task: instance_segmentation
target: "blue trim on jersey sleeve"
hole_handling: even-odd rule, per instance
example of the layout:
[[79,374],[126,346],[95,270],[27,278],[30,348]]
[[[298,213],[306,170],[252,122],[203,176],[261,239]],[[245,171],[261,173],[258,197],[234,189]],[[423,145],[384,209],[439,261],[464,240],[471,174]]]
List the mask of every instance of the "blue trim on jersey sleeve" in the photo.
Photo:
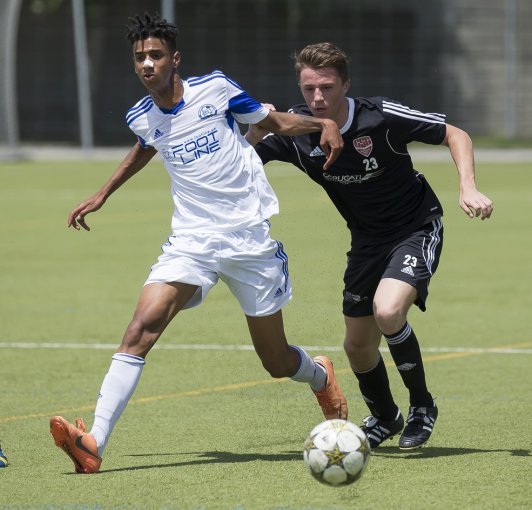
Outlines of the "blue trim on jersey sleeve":
[[198,77],[194,77],[190,78],[187,79],[187,84],[188,82],[189,86],[194,86],[199,85],[205,83],[214,79],[220,79],[218,78],[226,79],[225,75],[220,71],[213,71],[212,73]]
[[257,101],[251,97],[245,92],[243,92],[234,97],[229,100],[229,110],[237,114],[241,114],[252,113],[262,108],[262,104]]
[[147,96],[146,96],[141,100],[133,107],[129,109],[127,113],[129,114],[133,112],[137,111],[145,106],[146,106],[147,103],[152,100],[151,96],[149,95]]
[[154,104],[150,97],[150,101],[149,101],[142,107],[135,108],[129,111],[127,115],[126,116],[126,121],[129,126],[135,119],[136,119],[149,111],[153,106]]
[[225,80],[239,90],[243,90],[243,88],[237,83],[225,75],[220,70],[216,70],[211,73],[198,77],[190,77],[186,80],[189,86],[194,86],[202,84],[212,80],[220,78]]
[[244,90],[240,85],[231,79],[229,77],[225,76],[226,80],[235,87],[241,90]]
[[137,112],[147,106],[148,103],[152,100],[151,96],[146,96],[141,100],[133,107],[128,110],[126,114],[126,120],[136,113]]
[[142,148],[145,149],[149,147],[149,146],[143,138],[137,135],[137,138]]

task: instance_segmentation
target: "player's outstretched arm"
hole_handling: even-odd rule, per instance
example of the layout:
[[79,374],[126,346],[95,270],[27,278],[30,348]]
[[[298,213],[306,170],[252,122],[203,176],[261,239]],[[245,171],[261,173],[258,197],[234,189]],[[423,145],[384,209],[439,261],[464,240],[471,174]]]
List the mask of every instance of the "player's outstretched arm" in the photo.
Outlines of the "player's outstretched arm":
[[321,119],[310,116],[274,111],[270,111],[269,115],[257,125],[266,130],[280,135],[291,136],[295,136],[315,132],[321,132],[320,144],[327,158],[323,168],[325,171],[337,159],[343,147],[343,139],[335,122],[329,119]]
[[68,216],[67,226],[80,230],[80,227],[90,232],[90,228],[85,221],[85,216],[90,213],[99,210],[106,201],[109,196],[140,170],[152,159],[156,152],[156,150],[150,147],[145,149],[137,142],[128,153],[119,165],[107,183],[96,193],[73,209]]
[[468,134],[464,131],[450,124],[446,124],[446,135],[442,144],[448,146],[458,171],[460,196],[459,194],[459,203],[462,210],[471,218],[480,216],[482,220],[490,218],[493,210],[493,204],[490,199],[477,190],[475,180],[475,166],[472,142]]

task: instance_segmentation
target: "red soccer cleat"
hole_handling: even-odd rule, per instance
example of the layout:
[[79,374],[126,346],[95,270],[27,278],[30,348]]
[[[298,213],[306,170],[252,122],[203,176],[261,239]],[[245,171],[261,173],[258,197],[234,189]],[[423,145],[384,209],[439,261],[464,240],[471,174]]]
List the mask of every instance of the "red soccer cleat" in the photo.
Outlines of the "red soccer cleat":
[[54,439],[56,446],[64,450],[74,463],[76,473],[84,473],[88,474],[98,472],[100,468],[102,460],[99,456],[95,439],[90,433],[85,433],[85,426],[82,419],[78,418],[75,423],[75,426],[66,421],[63,417],[55,416],[50,419],[50,431]]
[[341,419],[346,420],[348,416],[348,411],[346,399],[342,391],[338,385],[336,379],[334,372],[333,365],[330,359],[325,356],[316,356],[313,360],[318,364],[324,367],[327,373],[327,381],[324,389],[314,392],[321,408],[326,419]]

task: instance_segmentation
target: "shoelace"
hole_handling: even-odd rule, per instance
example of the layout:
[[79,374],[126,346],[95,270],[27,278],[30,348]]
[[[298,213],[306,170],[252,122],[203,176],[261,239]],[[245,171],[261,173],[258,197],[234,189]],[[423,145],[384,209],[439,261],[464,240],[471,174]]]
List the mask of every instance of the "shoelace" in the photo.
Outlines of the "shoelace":
[[412,422],[420,422],[424,424],[432,425],[433,422],[429,415],[426,407],[418,407],[411,410],[407,419],[407,424],[410,424]]

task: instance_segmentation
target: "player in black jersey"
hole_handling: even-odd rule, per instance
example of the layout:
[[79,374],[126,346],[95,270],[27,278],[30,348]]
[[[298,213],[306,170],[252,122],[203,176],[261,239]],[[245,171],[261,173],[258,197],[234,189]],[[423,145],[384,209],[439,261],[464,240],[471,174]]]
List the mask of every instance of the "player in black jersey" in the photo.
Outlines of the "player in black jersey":
[[[351,245],[344,277],[343,310],[346,327],[344,348],[371,416],[365,417],[363,426],[373,447],[401,432],[400,449],[415,449],[425,444],[431,435],[438,411],[432,395],[428,390],[418,340],[407,320],[407,312],[414,303],[424,312],[430,278],[437,269],[443,241],[442,206],[423,175],[415,170],[406,145],[413,141],[448,146],[458,171],[461,207],[469,217],[490,218],[493,202],[476,189],[473,151],[470,137],[462,130],[446,123],[444,114],[422,113],[385,97],[353,98],[346,96],[349,84],[348,56],[331,42],[306,46],[296,57],[296,74],[306,104],[293,107],[293,112],[335,120],[345,141],[342,153],[328,170],[323,171],[324,155],[315,134],[291,137],[268,134],[255,126],[251,126],[245,137],[253,144],[264,163],[274,160],[290,162],[322,186],[346,222],[351,234]],[[378,348],[383,334],[410,397],[410,407],[405,428],[403,417],[392,396],[386,369]]]

